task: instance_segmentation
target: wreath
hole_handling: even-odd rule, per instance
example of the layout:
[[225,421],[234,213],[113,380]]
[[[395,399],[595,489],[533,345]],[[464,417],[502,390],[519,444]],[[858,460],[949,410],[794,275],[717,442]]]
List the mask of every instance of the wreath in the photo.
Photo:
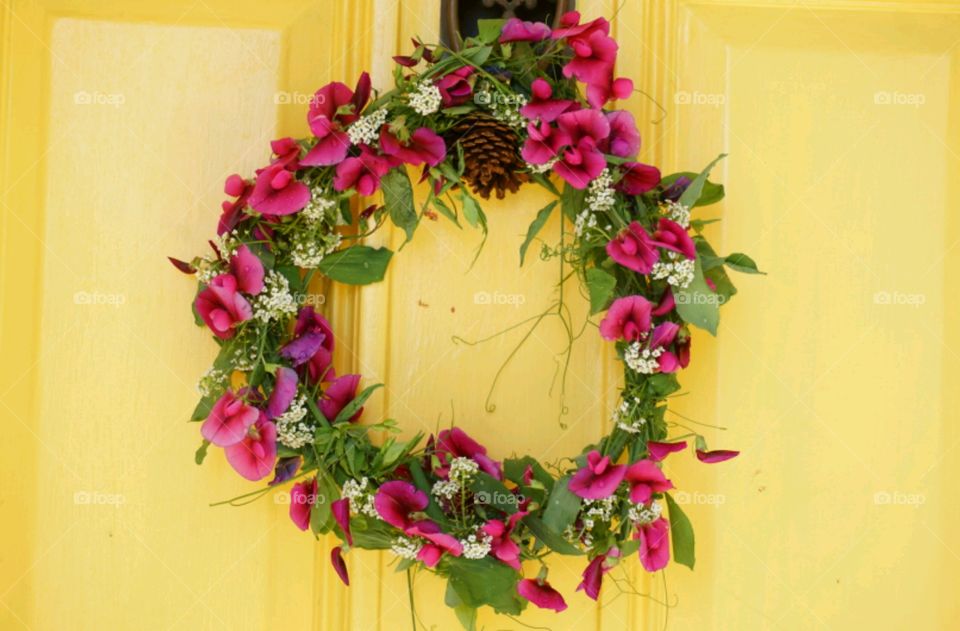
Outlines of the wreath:
[[[566,599],[548,583],[549,553],[583,557],[583,594],[597,600],[604,574],[634,553],[648,572],[660,571],[671,560],[694,567],[694,534],[659,463],[693,441],[697,459],[711,464],[737,456],[737,451],[708,450],[702,434],[665,418],[668,398],[679,390],[677,372],[690,362],[691,325],[716,333],[719,307],[736,292],[724,268],[759,273],[747,255],[718,256],[701,233],[710,219],[691,219],[691,210],[721,200],[724,188],[707,180],[715,161],[702,172],[662,176],[658,168],[635,161],[641,141],[632,114],[605,106],[634,92],[631,80],[613,76],[617,46],[603,17],[583,24],[577,11],[562,16],[558,28],[517,19],[480,21],[478,34],[455,49],[414,41],[411,55],[395,57],[395,89],[378,96],[365,72],[353,89],[336,81],[317,90],[309,105],[310,138],[273,140],[271,161],[251,179],[230,175],[212,254],[173,264],[199,281],[193,308],[196,323],[212,330],[221,351],[199,385],[202,397],[192,416],[204,437],[195,459],[201,464],[211,445],[222,448],[230,465],[245,479],[270,482],[248,498],[290,483],[290,518],[300,530],[340,537],[330,560],[344,583],[350,584],[343,555],[355,548],[393,551],[400,571],[430,570],[448,579],[446,599],[466,628],[473,628],[479,606],[514,616],[530,604],[560,612]],[[502,197],[528,182],[546,188],[558,198],[537,213],[520,248],[520,261],[558,205],[567,238],[541,252],[576,270],[593,315],[605,312],[597,327],[624,365],[624,382],[611,433],[568,460],[543,464],[528,455],[498,460],[459,427],[403,440],[395,420],[361,424],[363,405],[381,384],[362,386],[360,374],[340,374],[334,369],[335,335],[326,317],[302,300],[322,277],[357,286],[381,280],[393,252],[361,243],[389,220],[412,239],[420,221],[446,219],[486,231],[488,222],[477,198]],[[419,167],[427,198],[418,208],[406,167]],[[359,212],[354,200],[379,192],[384,200]]]

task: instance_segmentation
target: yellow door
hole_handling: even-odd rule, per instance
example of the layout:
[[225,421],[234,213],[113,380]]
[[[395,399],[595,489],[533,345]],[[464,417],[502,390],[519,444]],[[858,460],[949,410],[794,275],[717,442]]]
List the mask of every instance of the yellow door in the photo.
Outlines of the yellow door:
[[[679,458],[668,466],[698,534],[697,570],[671,566],[664,576],[646,577],[634,562],[617,585],[609,581],[598,605],[573,592],[582,567],[561,561],[550,577],[572,606],[561,617],[529,611],[523,624],[560,629],[776,629],[952,629],[960,625],[955,596],[960,570],[956,383],[960,373],[960,293],[950,271],[960,269],[960,2],[956,1],[588,0],[577,3],[586,16],[613,15],[622,69],[648,95],[629,102],[645,135],[641,159],[671,170],[700,168],[721,151],[731,155],[716,173],[729,195],[706,215],[723,217],[710,236],[722,249],[750,252],[770,275],[743,279],[715,340],[701,334],[675,410],[699,422],[730,428],[708,433],[714,445],[744,450],[739,459],[712,468]],[[348,555],[352,587],[344,589],[328,567],[330,541],[315,543],[290,525],[284,505],[272,495],[244,508],[208,508],[208,504],[252,489],[217,458],[195,468],[196,428],[183,422],[196,399],[193,385],[214,355],[215,346],[189,322],[191,287],[162,257],[200,252],[212,232],[225,175],[261,165],[272,137],[305,134],[305,100],[318,86],[371,69],[377,87],[389,84],[391,56],[408,50],[410,36],[438,39],[439,0],[272,1],[6,0],[0,9],[2,227],[0,408],[5,452],[0,461],[0,629],[395,629],[410,626],[405,576],[393,572],[388,555],[361,551]],[[341,364],[388,385],[367,407],[368,418],[396,417],[409,433],[457,422],[497,454],[530,453],[548,461],[571,454],[606,431],[620,376],[591,328],[574,347],[564,393],[560,379],[566,335],[557,317],[547,317],[499,373],[528,327],[470,345],[544,311],[557,297],[558,266],[532,258],[518,270],[516,248],[544,197],[532,188],[507,201],[485,203],[492,233],[475,266],[470,264],[481,235],[428,221],[397,257],[385,282],[356,292],[336,289],[327,305],[340,336]],[[436,580],[420,578],[413,593],[425,628],[456,629]],[[575,285],[563,289],[575,323],[585,312]],[[515,622],[481,615],[485,628],[526,628]],[[398,247],[401,235],[384,233],[376,238]]]

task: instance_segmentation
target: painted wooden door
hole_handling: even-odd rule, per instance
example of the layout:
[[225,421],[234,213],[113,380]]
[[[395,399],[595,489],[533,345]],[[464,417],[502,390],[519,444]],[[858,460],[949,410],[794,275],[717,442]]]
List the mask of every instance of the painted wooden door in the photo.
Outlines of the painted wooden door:
[[[957,441],[958,293],[949,270],[960,269],[960,122],[960,3],[953,1],[765,0],[588,0],[578,3],[585,15],[612,15],[623,68],[649,96],[630,101],[645,137],[641,158],[670,170],[699,168],[721,151],[731,154],[716,175],[729,189],[712,238],[724,248],[752,252],[770,276],[742,281],[740,295],[726,309],[717,342],[700,334],[677,411],[699,422],[730,427],[710,434],[716,444],[744,449],[739,459],[714,468],[679,460],[669,465],[698,533],[698,570],[675,568],[651,579],[633,569],[618,586],[651,595],[631,598],[609,582],[599,606],[573,593],[581,567],[562,563],[550,577],[572,604],[563,616],[524,614],[523,624],[560,629],[673,629],[956,628],[960,619],[953,597],[960,575]],[[352,587],[344,589],[328,569],[329,540],[316,544],[288,525],[285,506],[272,497],[243,508],[207,508],[208,503],[249,490],[221,461],[193,467],[196,430],[182,422],[194,399],[193,384],[213,355],[213,344],[191,326],[186,308],[192,289],[162,258],[199,252],[213,225],[224,175],[259,166],[271,137],[305,133],[306,98],[321,84],[372,69],[376,86],[389,83],[389,56],[407,50],[410,35],[437,40],[438,0],[279,1],[8,0],[2,4],[2,295],[0,398],[5,453],[0,462],[0,629],[395,629],[410,625],[406,585],[380,553],[349,554]],[[326,304],[341,336],[342,364],[388,385],[365,414],[396,417],[411,432],[456,421],[500,455],[526,451],[548,460],[570,454],[605,431],[619,378],[590,328],[574,347],[565,389],[559,377],[567,335],[557,316],[546,317],[511,358],[535,317],[559,299],[560,268],[535,257],[519,270],[516,248],[544,196],[527,189],[509,201],[485,203],[492,234],[473,267],[479,234],[428,221],[397,257],[385,283],[356,292],[335,289]],[[425,628],[454,629],[438,581],[420,579],[413,590]],[[585,309],[575,286],[562,291],[573,322],[582,324]],[[518,623],[484,617],[487,628],[522,628]],[[400,236],[384,232],[376,238],[396,246]],[[524,321],[525,326],[471,345]]]

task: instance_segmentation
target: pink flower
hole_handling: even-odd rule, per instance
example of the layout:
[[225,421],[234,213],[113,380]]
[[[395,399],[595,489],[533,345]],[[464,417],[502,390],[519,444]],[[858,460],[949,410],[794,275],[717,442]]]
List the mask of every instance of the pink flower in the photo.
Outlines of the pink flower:
[[267,402],[265,412],[268,420],[273,420],[286,412],[297,393],[298,379],[297,374],[293,369],[283,366],[279,366],[276,371],[274,388]]
[[678,324],[669,321],[665,321],[655,327],[651,334],[649,345],[650,349],[662,348],[663,350],[658,360],[659,367],[659,371],[663,373],[672,373],[677,371],[680,367],[680,362],[676,355],[668,349],[673,343],[680,328]]
[[380,137],[381,146],[384,154],[395,157],[407,164],[414,166],[426,164],[432,167],[443,161],[446,156],[446,147],[443,138],[427,127],[422,127],[414,131],[406,144],[401,144],[388,130],[388,126],[384,125]]
[[382,519],[389,524],[405,531],[414,524],[410,514],[423,511],[428,505],[429,500],[426,494],[418,489],[411,483],[399,480],[385,482],[380,486],[374,497],[374,507]]
[[336,546],[331,551],[331,562],[335,571],[339,577],[346,586],[349,586],[349,577],[347,568],[344,560],[342,556],[342,546]]
[[552,99],[553,90],[549,82],[541,78],[537,78],[533,82],[531,88],[533,99],[519,110],[522,115],[528,119],[552,122],[561,114],[577,106],[573,100],[556,100]]
[[440,90],[443,106],[447,108],[462,104],[469,100],[472,94],[473,89],[469,77],[474,73],[475,69],[469,66],[464,66],[438,79],[435,83],[436,87]]
[[349,545],[353,545],[353,541],[350,526],[350,516],[349,514],[350,506],[348,498],[342,498],[331,502],[331,512],[336,522],[343,532],[346,540]]
[[587,454],[587,464],[573,475],[568,484],[569,490],[580,497],[587,499],[603,499],[612,495],[623,479],[627,469],[626,465],[612,465],[609,456],[601,456],[600,451],[594,450]]
[[523,21],[515,17],[509,19],[504,25],[499,39],[500,43],[523,42],[539,42],[551,36],[551,30],[548,25],[541,22],[535,22]]
[[598,31],[609,35],[610,26],[609,22],[604,18],[598,18],[586,24],[580,24],[581,14],[577,11],[569,11],[562,16],[560,21],[561,27],[552,31],[552,35],[553,39],[559,39],[577,37],[585,35],[593,31]]
[[345,128],[356,120],[369,98],[370,92],[370,77],[365,71],[358,81],[355,92],[341,82],[333,82],[319,89],[311,100],[307,120],[312,132],[317,139],[317,143],[300,162],[307,166],[327,166],[341,163],[346,157],[351,143]]
[[606,252],[614,261],[627,268],[642,274],[649,274],[660,258],[660,254],[650,236],[639,222],[633,221],[613,239],[606,245]]
[[454,556],[460,556],[462,552],[462,544],[453,536],[442,532],[440,526],[431,520],[421,520],[414,523],[405,530],[405,534],[426,539],[417,556],[418,560],[422,561],[427,567],[433,567],[437,565],[443,553],[448,553]]
[[[618,48],[617,42],[601,29],[593,29],[580,35],[568,38],[568,43],[575,54],[572,60],[563,67],[563,75],[568,78],[574,78],[588,85],[609,85],[612,80],[611,76],[616,60]],[[604,102],[596,103],[590,102],[595,107],[602,107]]]
[[248,428],[256,422],[260,413],[256,408],[248,404],[228,389],[217,401],[213,406],[209,415],[201,427],[201,433],[204,439],[217,446],[225,447],[239,443],[245,436]]
[[600,325],[601,336],[608,341],[623,340],[629,342],[637,341],[647,334],[651,325],[651,303],[644,297],[637,295],[619,298],[614,301]]
[[500,520],[488,520],[481,530],[487,535],[491,537],[491,554],[499,560],[515,569],[520,570],[520,549],[517,543],[511,538],[511,534],[515,527],[517,522],[525,516],[527,512],[518,512],[510,515],[506,524]]
[[337,167],[334,179],[334,189],[341,192],[354,187],[360,195],[369,196],[379,189],[381,179],[391,169],[391,163],[386,158],[373,152],[367,146],[362,146],[360,155],[356,157],[350,157],[342,161]]
[[661,247],[670,250],[683,254],[688,259],[692,260],[696,258],[696,248],[695,244],[685,228],[679,224],[667,218],[659,218],[657,231],[653,235],[654,242]]
[[309,528],[311,511],[313,507],[317,502],[317,495],[318,483],[316,477],[311,480],[297,483],[292,486],[290,493],[290,503],[289,514],[292,521],[301,531],[305,531]]
[[650,460],[657,462],[664,460],[670,454],[684,450],[687,446],[687,441],[673,442],[666,442],[648,441],[647,446]]
[[265,168],[259,172],[252,192],[249,199],[250,206],[259,212],[268,215],[282,216],[292,214],[304,208],[311,199],[310,189],[304,184],[296,180],[294,174],[278,163]]
[[574,187],[578,189],[586,188],[590,181],[599,176],[606,166],[606,158],[597,146],[609,136],[610,124],[600,111],[589,109],[563,113],[557,118],[558,128],[569,136],[569,144],[562,153],[560,159],[554,166],[554,171]]
[[640,195],[656,187],[659,183],[661,179],[660,171],[656,167],[636,162],[628,162],[620,166],[623,170],[623,174],[616,186],[617,189],[630,195]]
[[[332,423],[345,407],[354,400],[361,376],[356,374],[348,374],[334,379],[326,388],[321,399],[318,403],[318,407],[321,413]],[[362,406],[356,413],[349,418],[347,422],[352,422],[358,419],[363,412]]]
[[540,581],[533,579],[523,579],[517,583],[517,592],[524,598],[538,607],[544,609],[551,609],[558,613],[565,610],[567,606],[561,594],[551,587],[549,583],[545,581]]
[[224,448],[227,460],[240,475],[249,480],[256,481],[264,478],[272,472],[277,459],[276,440],[276,426],[262,415],[255,424],[248,428],[246,436],[238,443]]
[[705,451],[697,449],[696,454],[699,461],[706,463],[719,463],[733,458],[739,455],[740,451],[726,450],[721,450]]
[[246,244],[241,244],[230,260],[230,272],[237,278],[239,289],[247,294],[256,295],[263,289],[264,279],[264,269],[262,263],[258,257],[254,255]]
[[557,158],[562,148],[570,142],[569,136],[564,132],[552,126],[548,122],[544,121],[538,125],[534,123],[527,124],[528,137],[521,150],[521,155],[526,162],[536,165],[544,165]]
[[670,287],[668,286],[663,293],[657,306],[652,312],[652,315],[658,317],[666,315],[672,311],[673,311],[676,305],[674,296]]
[[271,148],[273,153],[276,157],[271,160],[271,164],[279,164],[284,168],[293,171],[300,169],[299,159],[301,148],[298,142],[294,138],[286,137],[271,141]]
[[[577,591],[583,590],[588,597],[594,600],[598,599],[602,584],[603,575],[611,570],[612,566],[606,563],[608,554],[601,554],[594,558],[588,565],[582,575],[582,582],[577,586]],[[609,556],[614,557],[619,557],[620,553],[617,548],[612,548],[609,552]]]
[[479,466],[480,470],[497,479],[502,479],[502,469],[500,463],[488,457],[486,448],[479,444],[457,426],[448,430],[444,430],[439,433],[435,450],[444,465],[437,470],[438,475],[446,475],[446,463],[448,458],[464,457],[474,460]]
[[230,339],[235,335],[234,326],[239,323],[249,320],[253,317],[252,308],[248,302],[237,290],[237,280],[232,274],[222,274],[212,279],[204,290],[199,293],[195,301],[195,308],[205,323],[219,339]]
[[253,184],[246,181],[239,174],[232,174],[225,182],[224,190],[227,195],[237,198],[233,201],[222,201],[222,213],[218,223],[217,235],[221,235],[234,229],[243,217],[243,211],[247,206],[248,200],[253,191]]
[[645,459],[636,462],[627,468],[625,478],[630,487],[630,500],[634,503],[639,504],[649,502],[655,492],[664,492],[674,488],[671,482],[666,478],[661,470],[653,460]]
[[641,140],[633,115],[629,112],[624,110],[618,110],[605,114],[610,126],[610,135],[603,147],[605,151],[613,155],[625,158],[631,158],[636,156],[640,148]]
[[662,517],[650,523],[641,525],[633,538],[640,540],[639,556],[643,567],[650,572],[658,571],[667,565],[670,559],[669,542],[669,522]]

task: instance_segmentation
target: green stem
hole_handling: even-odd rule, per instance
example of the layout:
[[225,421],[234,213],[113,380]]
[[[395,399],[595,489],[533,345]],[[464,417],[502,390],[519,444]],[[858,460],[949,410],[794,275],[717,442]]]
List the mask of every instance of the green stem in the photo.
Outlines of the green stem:
[[413,631],[417,631],[414,596],[413,591],[412,571],[409,567],[406,571],[409,602],[411,615],[411,620]]

